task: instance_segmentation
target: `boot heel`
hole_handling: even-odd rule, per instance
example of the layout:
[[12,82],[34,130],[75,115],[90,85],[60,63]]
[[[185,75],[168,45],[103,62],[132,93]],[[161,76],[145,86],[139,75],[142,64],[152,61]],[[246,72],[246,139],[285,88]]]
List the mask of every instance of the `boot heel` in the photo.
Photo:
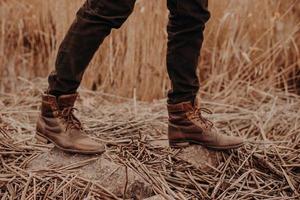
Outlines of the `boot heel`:
[[45,144],[49,144],[51,142],[49,140],[44,137],[37,134],[36,133],[35,137],[38,142]]
[[189,142],[181,141],[175,141],[169,140],[169,146],[173,148],[181,148],[189,146],[191,144]]

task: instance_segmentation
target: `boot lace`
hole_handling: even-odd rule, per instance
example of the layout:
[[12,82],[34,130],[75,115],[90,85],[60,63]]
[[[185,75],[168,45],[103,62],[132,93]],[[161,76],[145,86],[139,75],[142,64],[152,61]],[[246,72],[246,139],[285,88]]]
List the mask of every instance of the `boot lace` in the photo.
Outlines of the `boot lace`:
[[194,120],[202,122],[204,125],[205,123],[206,128],[212,128],[214,126],[213,122],[206,118],[202,115],[202,112],[209,114],[210,114],[214,113],[210,110],[206,108],[195,108],[193,112],[192,111],[191,119],[195,119]]
[[67,124],[66,129],[67,131],[70,128],[82,129],[82,125],[78,118],[76,118],[75,114],[74,116],[74,111],[78,111],[79,110],[73,107],[66,107],[68,108],[64,108],[61,112],[61,117],[65,120]]

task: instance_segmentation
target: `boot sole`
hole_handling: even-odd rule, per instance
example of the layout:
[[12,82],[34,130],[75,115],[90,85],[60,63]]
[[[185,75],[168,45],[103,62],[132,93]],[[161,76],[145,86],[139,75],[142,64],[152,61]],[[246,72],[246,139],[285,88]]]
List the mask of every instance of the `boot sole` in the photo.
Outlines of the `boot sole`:
[[244,143],[236,144],[237,145],[226,146],[222,147],[218,146],[207,145],[207,144],[192,140],[182,140],[178,141],[174,140],[169,140],[169,144],[171,148],[182,148],[187,147],[194,144],[203,146],[210,149],[215,150],[223,150],[236,149],[244,145]]
[[37,141],[42,142],[40,143],[48,144],[52,143],[59,149],[66,152],[80,154],[84,154],[88,155],[93,154],[101,154],[105,152],[105,150],[101,151],[84,151],[69,149],[64,148],[58,145],[50,139],[47,137],[42,135],[41,133],[37,132],[36,131],[35,139],[36,137]]

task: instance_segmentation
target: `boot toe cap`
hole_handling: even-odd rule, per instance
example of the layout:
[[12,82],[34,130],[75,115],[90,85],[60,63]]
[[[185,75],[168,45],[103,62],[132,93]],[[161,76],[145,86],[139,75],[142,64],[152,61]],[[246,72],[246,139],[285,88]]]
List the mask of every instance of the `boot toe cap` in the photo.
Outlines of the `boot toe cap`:
[[105,152],[105,145],[102,144],[95,141],[90,138],[85,138],[84,140],[78,141],[76,149],[81,153],[88,153],[86,154],[93,153],[101,153]]
[[236,148],[243,146],[245,142],[245,139],[242,137],[233,136],[229,136],[225,135],[227,136],[222,136],[220,139],[220,146],[226,149],[227,147],[227,149]]

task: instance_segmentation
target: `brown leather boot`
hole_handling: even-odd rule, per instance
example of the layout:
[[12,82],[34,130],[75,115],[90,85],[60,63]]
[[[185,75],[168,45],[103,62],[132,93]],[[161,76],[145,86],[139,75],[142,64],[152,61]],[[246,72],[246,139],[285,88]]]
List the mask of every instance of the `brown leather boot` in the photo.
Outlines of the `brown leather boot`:
[[44,94],[42,98],[42,102],[41,113],[37,122],[37,127],[36,138],[40,141],[45,143],[50,142],[54,143],[56,147],[64,151],[68,152],[86,154],[100,154],[105,151],[104,146],[96,142],[90,138],[85,134],[83,130],[80,122],[73,113],[76,108],[73,107],[78,95],[76,94],[67,95],[63,95],[58,98],[52,95]]
[[213,149],[220,150],[231,149],[241,147],[244,143],[244,139],[239,137],[229,136],[222,134],[218,133],[213,127],[213,123],[208,120],[201,115],[201,111],[211,113],[208,109],[198,108],[190,102],[183,102],[183,103],[171,105],[171,104],[168,105],[169,119],[169,126],[168,131],[169,143],[171,147],[182,147],[187,146],[190,144],[199,144]]

